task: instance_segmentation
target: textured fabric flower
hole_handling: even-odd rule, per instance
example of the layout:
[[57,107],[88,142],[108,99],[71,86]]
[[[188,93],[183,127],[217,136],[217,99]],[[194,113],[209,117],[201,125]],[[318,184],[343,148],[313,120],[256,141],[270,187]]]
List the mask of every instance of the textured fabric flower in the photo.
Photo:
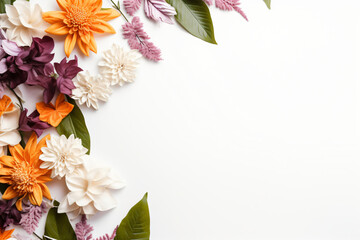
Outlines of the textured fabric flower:
[[21,218],[21,214],[19,210],[18,211],[14,203],[16,202],[11,200],[10,201],[0,200],[0,230],[2,231],[12,224],[17,225],[20,223]]
[[21,0],[17,0],[11,5],[5,5],[7,15],[8,19],[2,27],[7,28],[6,34],[8,39],[17,43],[18,46],[30,46],[33,40],[33,37],[44,37],[44,31],[46,28],[46,23],[42,18],[42,10],[39,4],[33,4],[28,1]]
[[144,0],[144,10],[147,17],[155,21],[161,21],[170,24],[174,23],[173,22],[172,17],[177,14],[175,9],[164,0]]
[[94,109],[98,109],[98,102],[99,100],[103,101],[107,101],[111,93],[110,86],[108,82],[100,77],[94,77],[87,71],[84,72],[80,72],[74,80],[74,84],[76,88],[72,92],[72,98],[78,101],[80,105],[85,103],[87,107],[93,107]]
[[147,33],[143,30],[143,24],[140,20],[139,17],[134,17],[131,23],[126,23],[122,26],[123,30],[123,34],[124,38],[128,40],[128,43],[131,49],[136,49],[146,58],[150,60],[156,61],[160,61],[161,59],[161,52],[153,43],[148,41],[150,38]]
[[103,54],[103,59],[99,63],[100,68],[99,71],[102,76],[112,85],[118,85],[122,86],[126,83],[133,82],[135,78],[135,72],[136,68],[139,63],[138,60],[141,57],[137,50],[126,51],[117,44],[113,44],[112,48],[107,50]]
[[[234,10],[238,12],[244,19],[248,21],[248,19],[246,15],[243,10],[239,7],[240,3],[240,1],[238,0],[215,0],[215,6],[220,9],[222,10],[229,11]],[[204,1],[207,5],[211,5],[213,4],[213,0],[204,0]]]
[[76,239],[79,240],[91,240],[92,238],[92,232],[94,229],[92,226],[87,223],[87,219],[85,215],[82,215],[81,217],[81,221],[76,224],[75,229]]
[[59,75],[57,79],[57,87],[61,93],[68,95],[72,95],[72,89],[76,88],[75,87],[72,80],[75,78],[78,73],[82,71],[82,70],[78,65],[78,59],[76,55],[74,60],[70,60],[68,63],[65,57],[60,63],[55,63],[54,66],[58,75]]
[[74,107],[75,106],[65,101],[65,97],[63,94],[59,94],[56,100],[55,106],[51,103],[47,104],[43,102],[41,102],[36,104],[36,108],[39,113],[39,118],[41,121],[49,123],[52,127],[57,127],[64,118],[73,110]]
[[78,168],[71,174],[66,176],[66,185],[70,191],[65,198],[60,204],[58,208],[58,213],[68,213],[73,218],[77,217],[80,214],[84,214],[88,216],[94,215],[98,211],[106,211],[116,207],[116,201],[110,193],[109,189],[119,189],[125,186],[123,182],[115,180],[110,175],[110,168],[100,168],[95,166],[91,166],[87,161],[85,164]]
[[17,144],[21,141],[21,137],[17,129],[18,129],[19,123],[20,109],[12,103],[11,99],[5,94],[0,100],[0,155],[1,156],[4,154],[6,149],[9,144],[13,146]]
[[20,115],[19,122],[19,131],[28,132],[34,131],[39,138],[44,131],[45,130],[51,127],[48,123],[40,121],[39,116],[39,114],[37,110],[34,111],[28,116],[27,117],[28,109],[25,108],[21,113]]
[[3,199],[8,200],[19,197],[16,203],[17,210],[22,210],[22,201],[27,195],[32,205],[40,206],[44,197],[50,199],[51,199],[49,188],[44,184],[52,180],[50,177],[51,172],[47,169],[41,169],[40,166],[42,162],[39,158],[41,154],[41,148],[46,146],[46,140],[50,137],[48,136],[41,139],[39,143],[37,143],[37,137],[35,133],[33,133],[26,145],[25,149],[22,148],[20,144],[13,147],[11,145],[9,148],[11,156],[4,156],[0,157],[0,163],[3,167],[0,170],[0,183],[4,183],[10,185],[6,190],[2,197]]
[[23,204],[23,209],[21,213],[21,219],[19,223],[24,230],[29,234],[31,234],[35,231],[42,216],[47,210],[47,205],[44,200],[41,205],[41,206],[32,205],[29,201],[25,201]]
[[133,16],[136,11],[140,8],[142,0],[124,0],[123,2],[125,10],[126,10],[129,15]]
[[83,147],[81,139],[77,138],[76,139],[73,134],[67,139],[65,135],[57,136],[52,136],[47,142],[47,146],[41,149],[43,153],[40,157],[41,160],[44,161],[40,167],[43,168],[52,169],[51,177],[53,178],[57,177],[60,179],[66,175],[70,174],[80,165],[84,162],[88,149]]
[[43,13],[43,19],[52,25],[46,29],[46,33],[57,35],[67,35],[64,47],[67,58],[74,48],[76,43],[82,52],[87,56],[89,56],[89,51],[97,52],[97,48],[94,36],[94,33],[115,33],[115,31],[111,25],[106,22],[121,15],[115,9],[110,9],[102,10],[102,0],[56,0],[61,10],[62,11],[54,11]]
[[11,240],[12,234],[13,233],[15,229],[11,229],[13,230],[1,231],[0,232],[0,240],[5,240],[9,239]]

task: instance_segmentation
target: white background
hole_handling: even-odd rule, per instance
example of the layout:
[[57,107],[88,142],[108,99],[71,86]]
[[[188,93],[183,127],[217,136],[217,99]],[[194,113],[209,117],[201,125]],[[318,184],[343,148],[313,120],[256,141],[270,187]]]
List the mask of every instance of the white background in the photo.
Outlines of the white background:
[[[220,240],[225,239],[246,240],[265,239],[339,240],[360,238],[360,137],[359,119],[360,107],[360,69],[360,3],[355,0],[304,0],[300,1],[274,0],[270,12],[261,0],[243,0],[242,7],[251,21],[245,22],[237,12],[222,12],[212,6],[211,10],[218,45],[211,45],[193,37],[176,25],[156,24],[145,19],[142,9],[138,13],[154,43],[162,49],[164,60],[156,64],[143,59],[138,70],[136,82],[121,88],[115,88],[109,102],[102,105],[98,111],[82,108],[91,134],[93,158],[101,164],[111,166],[127,183],[127,188],[113,192],[119,203],[117,209],[96,215],[90,221],[95,227],[95,236],[111,232],[129,210],[148,191],[151,216],[151,240]],[[99,54],[80,58],[80,66],[96,74],[100,53],[116,42],[127,48],[126,42],[122,39],[120,29],[123,19],[119,18],[111,22],[120,33],[97,37]],[[64,183],[52,183],[51,188],[54,198],[61,200],[64,196]],[[58,9],[55,0],[31,0],[40,3],[45,11]],[[63,59],[63,38],[56,37],[57,60]],[[30,101],[27,106],[32,109],[35,105]],[[28,91],[25,96],[32,97]],[[104,0],[104,6],[110,5]]]

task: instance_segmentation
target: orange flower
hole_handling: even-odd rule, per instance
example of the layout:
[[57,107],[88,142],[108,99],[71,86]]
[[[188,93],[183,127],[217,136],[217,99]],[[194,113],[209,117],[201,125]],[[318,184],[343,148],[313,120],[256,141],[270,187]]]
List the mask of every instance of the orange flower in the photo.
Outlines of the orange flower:
[[57,0],[58,5],[62,11],[52,11],[43,13],[43,19],[52,25],[46,30],[47,33],[57,35],[67,35],[64,46],[65,52],[68,58],[74,48],[76,43],[85,55],[89,56],[89,50],[97,53],[97,48],[93,33],[115,33],[115,31],[111,25],[106,22],[119,16],[120,16],[120,13],[114,9],[110,9],[102,10],[102,0]]
[[6,240],[10,238],[11,238],[11,236],[15,229],[11,229],[13,230],[2,231],[4,232],[0,231],[0,240]]
[[56,100],[55,107],[52,103],[46,104],[42,102],[36,104],[36,108],[40,115],[39,118],[41,121],[46,122],[53,126],[53,127],[57,127],[64,118],[73,110],[74,107],[75,106],[65,101],[65,97],[63,94],[59,94]]
[[13,110],[14,106],[14,104],[12,102],[11,98],[6,95],[4,95],[0,100],[0,116],[5,112],[9,112]]
[[46,140],[50,138],[49,135],[45,137],[37,144],[37,137],[35,133],[33,133],[30,138],[24,150],[20,144],[13,146],[9,146],[9,149],[12,156],[4,156],[0,157],[0,163],[2,166],[0,169],[0,182],[11,185],[6,190],[2,197],[4,199],[9,200],[19,196],[19,198],[16,203],[17,210],[22,210],[22,201],[24,197],[28,196],[31,204],[40,206],[42,202],[43,196],[51,200],[50,192],[48,188],[44,183],[51,181],[52,179],[50,178],[51,170],[47,169],[41,169],[40,165],[44,162],[38,159],[42,153],[41,148],[46,146]]

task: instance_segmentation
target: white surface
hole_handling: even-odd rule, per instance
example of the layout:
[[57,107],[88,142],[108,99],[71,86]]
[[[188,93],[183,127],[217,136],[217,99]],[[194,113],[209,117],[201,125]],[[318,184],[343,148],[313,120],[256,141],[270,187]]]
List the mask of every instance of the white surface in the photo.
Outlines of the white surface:
[[[145,22],[145,28],[156,45],[162,49],[164,61],[158,64],[143,60],[135,83],[115,89],[110,101],[96,111],[83,108],[92,139],[92,157],[109,165],[128,182],[126,189],[114,193],[120,205],[110,212],[98,215],[91,220],[96,230],[95,235],[110,233],[130,208],[148,191],[151,216],[151,240],[217,240],[228,239],[245,240],[266,239],[339,240],[360,238],[360,130],[359,126],[360,94],[359,76],[360,52],[360,3],[354,0],[340,1],[330,0],[304,1],[274,0],[272,10],[268,11],[261,0],[243,0],[242,8],[248,15],[250,22],[246,22],[235,12],[230,13],[211,8],[218,45],[211,45],[194,38],[176,25],[156,24],[146,20],[142,11],[138,13]],[[118,31],[118,35],[97,37],[100,54],[114,41],[128,47]],[[94,73],[100,56],[92,54],[90,58],[80,58],[80,65]],[[57,10],[55,1],[38,0],[45,10]],[[64,196],[58,184],[51,184],[53,195],[59,200]],[[57,36],[57,58],[63,58],[63,39]],[[120,18],[111,22],[118,30],[124,21]]]

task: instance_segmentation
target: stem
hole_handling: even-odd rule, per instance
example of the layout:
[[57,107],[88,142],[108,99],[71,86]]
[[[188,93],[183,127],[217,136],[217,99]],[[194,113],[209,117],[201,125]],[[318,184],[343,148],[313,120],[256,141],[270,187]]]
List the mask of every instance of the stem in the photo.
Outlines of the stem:
[[35,235],[38,239],[42,240],[43,239],[39,236],[34,232],[33,231],[33,235]]

